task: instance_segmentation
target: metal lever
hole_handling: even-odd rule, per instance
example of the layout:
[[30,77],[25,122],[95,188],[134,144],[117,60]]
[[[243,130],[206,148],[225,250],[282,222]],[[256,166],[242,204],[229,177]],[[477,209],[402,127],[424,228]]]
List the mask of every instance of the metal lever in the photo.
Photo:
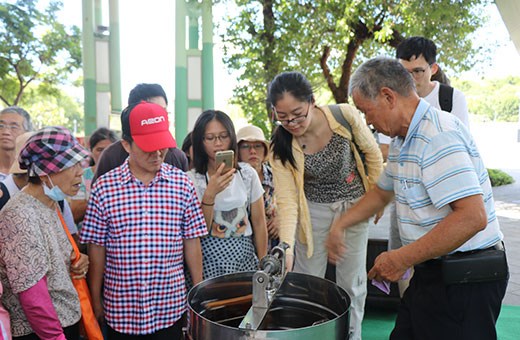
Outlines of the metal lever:
[[282,243],[271,250],[270,254],[266,255],[260,262],[259,269],[253,276],[253,295],[252,306],[249,310],[239,326],[240,329],[257,330],[267,313],[276,293],[282,284],[286,274],[285,259],[285,252],[290,246],[286,243]]

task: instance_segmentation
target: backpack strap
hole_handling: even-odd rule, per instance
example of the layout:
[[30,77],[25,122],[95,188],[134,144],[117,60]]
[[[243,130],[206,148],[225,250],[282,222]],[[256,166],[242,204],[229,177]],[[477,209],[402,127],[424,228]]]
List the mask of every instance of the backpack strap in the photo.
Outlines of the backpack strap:
[[440,86],[439,91],[439,103],[442,110],[447,112],[451,112],[453,107],[453,95],[454,91],[453,87],[450,86],[442,83],[439,83]]

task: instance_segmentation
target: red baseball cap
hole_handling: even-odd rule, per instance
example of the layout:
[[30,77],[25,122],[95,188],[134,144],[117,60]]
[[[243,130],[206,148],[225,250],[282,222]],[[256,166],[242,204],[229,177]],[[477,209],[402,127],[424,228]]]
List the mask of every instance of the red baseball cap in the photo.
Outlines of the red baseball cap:
[[168,113],[162,106],[148,102],[142,101],[128,110],[124,110],[121,117],[122,123],[123,135],[130,135],[136,144],[145,152],[152,152],[162,149],[176,147],[176,142],[169,130],[169,126]]

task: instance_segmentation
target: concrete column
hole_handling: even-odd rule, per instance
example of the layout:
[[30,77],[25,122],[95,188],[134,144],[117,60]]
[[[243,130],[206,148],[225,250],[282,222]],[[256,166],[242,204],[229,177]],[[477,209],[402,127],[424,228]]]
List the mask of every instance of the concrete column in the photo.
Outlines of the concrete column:
[[95,51],[94,28],[95,21],[94,8],[92,0],[82,0],[82,13],[83,17],[82,26],[83,54],[82,52],[83,66],[84,101],[85,135],[90,135],[96,128],[96,118],[97,114],[96,107],[96,82],[95,75],[96,71],[95,58]]
[[111,109],[112,113],[121,113],[122,109],[121,82],[120,57],[120,37],[119,14],[119,0],[109,0],[109,30],[110,34],[109,39],[109,51],[110,87]]
[[102,0],[94,0],[94,18],[95,16],[94,25],[94,29],[96,30],[98,26],[103,25],[103,15],[102,4]]
[[202,5],[202,80],[202,105],[203,110],[212,109],[214,108],[214,83],[213,60],[213,34],[212,11],[212,0],[203,0]]
[[186,17],[187,15],[186,0],[176,0],[176,27],[175,42],[176,46],[175,71],[175,137],[179,145],[187,134],[187,117],[188,111],[187,88],[187,63],[186,40]]

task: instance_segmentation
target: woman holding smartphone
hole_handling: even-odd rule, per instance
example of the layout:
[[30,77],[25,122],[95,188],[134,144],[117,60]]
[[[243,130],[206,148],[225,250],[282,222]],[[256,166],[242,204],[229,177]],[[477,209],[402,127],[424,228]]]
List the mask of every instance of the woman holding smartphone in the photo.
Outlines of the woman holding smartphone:
[[[203,278],[207,279],[218,276],[243,271],[257,270],[259,259],[266,255],[267,249],[267,231],[265,219],[263,197],[263,189],[256,171],[246,163],[236,163],[237,145],[237,139],[232,121],[224,112],[213,110],[207,110],[200,115],[196,122],[192,133],[193,153],[193,162],[194,168],[188,172],[194,183],[202,207],[209,233],[207,237],[201,239],[203,258]],[[217,163],[217,153],[229,150],[233,151],[231,158],[234,167],[225,170],[226,163]]]
[[[271,144],[270,162],[273,170],[275,193],[280,214],[280,240],[294,247],[294,271],[324,278],[327,264],[327,251],[325,243],[333,220],[352,206],[375,182],[383,169],[381,153],[371,132],[357,110],[348,104],[339,104],[340,113],[349,125],[350,129],[335,118],[329,107],[316,105],[312,87],[307,79],[299,72],[286,72],[276,76],[269,86],[268,99],[278,126],[274,132]],[[361,339],[361,322],[363,318],[365,298],[367,293],[366,278],[366,254],[368,239],[368,220],[346,230],[344,236],[347,250],[344,257],[336,263],[336,281],[351,297],[350,339]],[[289,268],[292,262],[291,247],[286,258]]]

